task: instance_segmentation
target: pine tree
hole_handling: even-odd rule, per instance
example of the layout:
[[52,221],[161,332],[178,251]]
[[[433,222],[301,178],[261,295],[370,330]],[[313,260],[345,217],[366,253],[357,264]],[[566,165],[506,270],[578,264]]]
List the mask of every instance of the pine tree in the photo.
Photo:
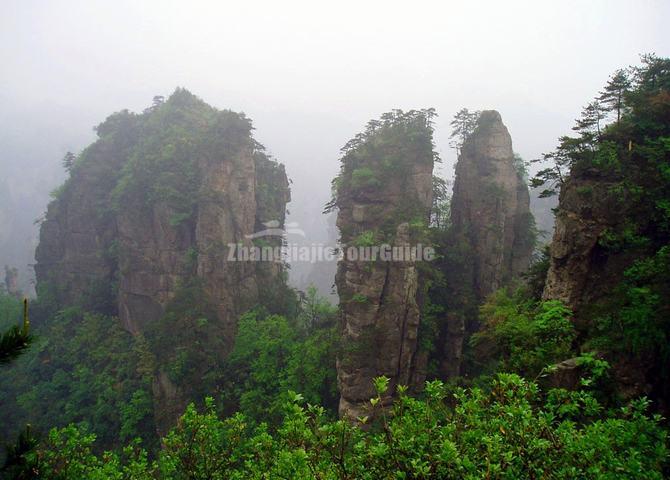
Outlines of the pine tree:
[[624,104],[624,96],[631,86],[631,81],[627,71],[623,69],[619,69],[611,76],[604,88],[600,93],[598,99],[602,104],[605,110],[609,112],[616,112],[616,118],[617,124],[620,120]]
[[165,101],[165,100],[164,96],[160,95],[156,95],[155,97],[154,95],[152,102],[152,106],[154,109],[162,105]]
[[583,108],[580,118],[576,120],[576,125],[572,129],[583,134],[591,134],[595,131],[600,138],[601,130],[601,123],[606,117],[607,112],[597,100],[593,101]]
[[62,164],[65,169],[68,173],[71,173],[75,163],[76,157],[72,152],[68,151],[65,155],[62,161]]
[[449,138],[456,138],[450,144],[451,147],[456,149],[458,154],[460,155],[460,151],[466,139],[475,129],[481,112],[479,111],[470,112],[467,108],[463,108],[457,112],[450,124],[452,127],[452,132]]

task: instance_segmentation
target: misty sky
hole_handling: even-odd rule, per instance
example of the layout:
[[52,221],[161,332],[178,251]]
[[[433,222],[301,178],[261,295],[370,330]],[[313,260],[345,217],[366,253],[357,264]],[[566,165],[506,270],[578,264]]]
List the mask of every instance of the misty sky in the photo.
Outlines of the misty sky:
[[2,0],[0,10],[0,176],[16,170],[27,172],[23,180],[48,191],[61,181],[60,160],[66,150],[79,151],[94,138],[91,128],[112,112],[125,108],[141,112],[156,94],[167,95],[177,86],[184,86],[213,106],[246,112],[254,121],[257,139],[286,166],[293,183],[292,215],[305,223],[322,221],[313,215],[328,200],[330,179],[337,173],[339,148],[371,119],[390,109],[435,107],[439,115],[435,126],[438,150],[444,159],[443,176],[452,176],[454,155],[448,146],[449,120],[460,107],[499,110],[513,137],[515,150],[528,160],[554,147],[557,136],[568,132],[583,105],[591,99],[614,69],[636,63],[639,53],[650,52],[670,56],[670,1],[481,1],[437,2],[343,1],[332,2],[250,1],[60,1]]

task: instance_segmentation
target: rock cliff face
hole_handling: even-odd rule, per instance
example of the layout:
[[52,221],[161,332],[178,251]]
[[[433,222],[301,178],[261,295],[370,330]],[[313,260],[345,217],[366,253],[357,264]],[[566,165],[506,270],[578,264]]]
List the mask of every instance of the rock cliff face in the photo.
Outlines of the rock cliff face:
[[446,324],[441,335],[441,370],[444,377],[452,377],[462,374],[462,352],[466,337],[476,329],[476,309],[489,294],[508,284],[528,268],[534,244],[533,229],[533,218],[529,207],[530,199],[525,180],[515,164],[511,138],[497,111],[482,111],[475,129],[465,141],[458,159],[451,206],[451,244],[445,248],[455,250],[461,258],[452,265],[447,263],[448,295],[454,297],[454,303],[467,306],[455,309],[451,306],[446,316]]
[[[624,278],[624,271],[646,253],[635,248],[617,249],[607,248],[608,231],[621,231],[628,215],[617,194],[618,179],[611,179],[594,169],[573,173],[562,186],[556,215],[555,228],[550,250],[550,263],[543,293],[543,300],[559,299],[574,312],[573,321],[579,332],[588,332],[594,328],[592,324],[598,313],[611,296],[622,295],[615,290]],[[607,358],[612,367],[611,374],[615,382],[617,392],[622,398],[631,399],[644,395],[667,398],[667,387],[658,383],[659,374],[653,370],[657,361],[650,352],[643,353],[620,352]],[[667,408],[666,399],[660,402],[661,408]]]
[[562,138],[556,152],[562,167],[569,166],[569,175],[563,175],[553,240],[550,250],[550,262],[543,294],[544,299],[559,299],[573,310],[573,322],[577,330],[580,351],[596,351],[610,363],[609,377],[618,397],[628,400],[643,395],[649,398],[654,408],[667,414],[670,404],[670,381],[668,348],[670,281],[668,207],[670,196],[670,184],[667,173],[668,159],[667,138],[670,134],[670,104],[668,100],[669,60],[649,56],[635,72],[630,90],[625,92],[615,121],[596,126],[596,133],[591,130],[585,113],[574,128],[579,136]]
[[[165,314],[182,289],[196,287],[212,318],[204,317],[207,324],[201,335],[217,337],[217,356],[225,355],[232,346],[238,315],[258,302],[272,284],[283,282],[281,264],[228,261],[229,244],[252,245],[251,235],[269,221],[282,228],[289,191],[284,168],[268,158],[251,136],[251,122],[239,113],[215,110],[184,90],[178,90],[170,98],[139,115],[123,112],[113,115],[97,128],[99,139],[81,154],[70,177],[50,206],[41,228],[36,270],[39,293],[51,292],[61,306],[77,304],[109,314],[117,314],[124,327],[135,336],[147,336],[158,360],[154,377],[155,409],[159,431],[166,430],[189,396],[181,388],[179,375],[172,374],[178,349],[181,316]],[[282,237],[267,237],[264,242],[280,246]]]
[[559,299],[577,314],[583,304],[597,300],[612,286],[621,279],[623,268],[631,262],[632,257],[625,255],[613,255],[599,243],[602,234],[609,228],[615,227],[619,220],[621,211],[614,207],[617,203],[612,192],[617,183],[601,177],[594,171],[571,176],[561,189],[558,208],[555,221],[555,228],[550,250],[550,264],[543,294],[543,299]]
[[373,378],[382,375],[390,378],[389,396],[393,394],[398,384],[413,386],[421,383],[425,368],[425,358],[417,350],[417,338],[421,315],[421,298],[422,282],[418,261],[363,261],[351,258],[348,251],[362,247],[373,247],[384,243],[400,247],[414,245],[421,240],[421,233],[427,224],[431,205],[433,158],[430,112],[396,112],[383,118],[381,122],[371,122],[367,131],[345,147],[341,174],[337,181],[337,225],[341,234],[341,244],[345,257],[339,262],[336,281],[340,302],[342,337],[342,352],[337,361],[338,380],[341,396],[339,409],[341,416],[354,419],[369,414],[366,407],[374,393]]
[[129,124],[124,135],[107,135],[91,145],[82,153],[82,157],[95,159],[91,161],[84,161],[72,172],[72,176],[55,194],[55,199],[49,204],[47,213],[40,227],[40,240],[35,254],[36,262],[35,268],[38,294],[52,296],[58,305],[89,304],[97,301],[96,309],[108,313],[116,313],[117,305],[113,300],[112,287],[118,267],[113,255],[117,231],[115,217],[109,206],[109,198],[131,151],[138,140],[131,124],[133,118],[122,113],[116,118],[124,118]]
[[[196,200],[189,218],[177,223],[179,212],[166,203],[160,202],[147,209],[143,195],[129,194],[122,210],[117,216],[119,251],[119,264],[123,266],[119,279],[119,317],[128,330],[135,333],[145,330],[146,325],[158,318],[180,284],[190,277],[200,278],[206,295],[216,312],[226,338],[225,345],[232,345],[238,314],[258,302],[260,286],[266,280],[257,269],[267,270],[271,278],[279,278],[279,265],[267,263],[231,262],[227,259],[228,245],[237,244],[252,246],[250,235],[265,228],[262,223],[276,221],[279,228],[283,225],[285,208],[288,198],[288,183],[282,167],[270,161],[260,152],[254,152],[253,144],[240,143],[228,152],[217,154],[216,147],[196,161],[199,174]],[[278,239],[265,239],[276,244]]]
[[457,163],[451,211],[454,231],[465,238],[471,247],[474,266],[474,288],[480,300],[504,285],[528,268],[533,248],[533,241],[529,234],[532,217],[529,207],[530,200],[526,183],[516,168],[511,137],[498,112],[490,110],[481,112],[476,129],[465,141]]

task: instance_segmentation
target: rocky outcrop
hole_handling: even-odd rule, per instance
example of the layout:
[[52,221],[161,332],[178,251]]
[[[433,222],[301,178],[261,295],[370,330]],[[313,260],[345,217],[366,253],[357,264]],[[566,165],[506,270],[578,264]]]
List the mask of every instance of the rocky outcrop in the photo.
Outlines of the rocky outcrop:
[[[159,431],[164,432],[189,399],[175,374],[169,375],[179,349],[197,348],[182,341],[184,314],[165,316],[182,289],[189,288],[201,295],[198,300],[211,315],[200,335],[206,338],[198,346],[217,344],[212,356],[224,356],[232,346],[239,314],[262,300],[273,283],[283,283],[281,263],[229,261],[229,245],[253,246],[253,234],[269,222],[281,229],[289,196],[288,181],[283,167],[267,157],[251,136],[251,122],[239,113],[215,110],[185,90],[178,90],[166,102],[157,104],[140,115],[123,112],[112,116],[97,128],[99,139],[81,154],[70,177],[50,206],[41,228],[36,270],[39,293],[52,292],[59,305],[79,305],[108,314],[117,314],[125,329],[137,336],[146,336],[158,359],[153,387]],[[281,236],[262,239],[268,245],[281,246]]]
[[[607,311],[609,299],[621,294],[616,291],[624,279],[624,272],[637,260],[649,254],[642,249],[632,247],[620,248],[611,244],[610,233],[624,230],[626,220],[630,214],[622,203],[618,193],[619,179],[597,169],[575,169],[561,188],[553,238],[550,247],[550,262],[542,296],[544,300],[560,300],[573,311],[573,322],[578,330],[586,335],[593,329],[593,319]],[[618,352],[614,355],[605,356],[611,366],[611,374],[619,397],[629,400],[644,395],[668,398],[665,383],[658,381],[659,375],[653,368],[657,361],[650,352]],[[667,408],[666,400],[662,399],[660,404],[662,408]]]
[[528,268],[534,244],[533,218],[529,208],[530,199],[524,176],[516,164],[510,135],[497,111],[482,111],[475,129],[465,140],[458,159],[451,206],[451,229],[448,244],[444,247],[447,260],[443,267],[447,285],[447,311],[440,337],[439,358],[442,375],[446,378],[462,375],[463,349],[467,336],[477,329],[477,309],[489,294],[513,281]]
[[571,176],[561,188],[558,210],[556,214],[554,234],[550,248],[550,264],[543,293],[543,299],[558,299],[578,314],[581,306],[598,300],[621,279],[623,270],[632,260],[631,256],[623,252],[614,255],[602,243],[602,236],[609,229],[616,227],[621,217],[614,188],[618,183],[601,176],[596,170]]
[[[128,195],[125,207],[117,216],[119,251],[119,263],[123,266],[119,281],[119,317],[128,330],[135,333],[145,330],[147,325],[161,316],[165,306],[181,283],[192,276],[200,279],[226,336],[225,345],[232,345],[238,315],[258,302],[262,283],[278,278],[281,268],[280,264],[228,261],[228,245],[254,246],[250,235],[265,228],[263,224],[274,220],[280,229],[284,221],[285,206],[288,200],[288,185],[284,169],[253,148],[253,144],[248,143],[224,154],[203,155],[197,162],[201,180],[198,185],[198,198],[190,218],[176,224],[175,219],[179,213],[167,203],[157,203],[150,210],[146,209],[143,196]],[[281,237],[265,237],[266,242],[280,245]]]
[[481,112],[476,128],[464,143],[457,163],[451,210],[451,216],[454,232],[466,239],[470,247],[474,269],[473,285],[480,300],[512,280],[528,268],[533,248],[533,239],[531,234],[532,218],[529,207],[529,192],[523,177],[516,167],[511,137],[498,112],[491,110]]
[[390,379],[389,399],[399,384],[411,386],[420,384],[425,373],[425,357],[417,349],[418,330],[421,317],[422,276],[417,261],[365,261],[351,257],[351,252],[386,244],[402,247],[416,246],[428,221],[431,204],[433,159],[430,112],[395,112],[378,123],[372,121],[366,132],[345,148],[341,174],[337,181],[337,225],[341,234],[341,247],[345,255],[338,265],[336,284],[340,300],[342,347],[337,363],[339,388],[341,395],[339,410],[341,416],[353,419],[370,414],[366,406],[375,394],[373,378],[384,375]]
[[38,296],[52,298],[59,306],[97,303],[96,310],[114,314],[117,310],[115,295],[112,289],[118,264],[114,258],[118,247],[116,221],[110,206],[110,197],[122,170],[138,140],[134,124],[136,119],[125,112],[115,115],[126,127],[123,135],[107,135],[91,145],[81,154],[82,160],[65,184],[57,190],[40,227],[40,240],[35,253],[36,263],[35,267]]
[[[650,254],[643,246],[628,245],[624,248],[617,244],[621,237],[612,233],[625,231],[631,212],[627,211],[628,205],[620,200],[620,179],[611,173],[594,168],[575,168],[561,187],[553,238],[550,247],[549,267],[542,296],[544,300],[560,300],[573,311],[573,323],[582,336],[586,338],[593,334],[595,321],[617,313],[618,303],[610,303],[623,295],[620,288],[625,278],[624,272],[638,260]],[[659,409],[667,410],[668,387],[656,366],[659,361],[651,351],[624,351],[614,353],[603,351],[603,356],[611,365],[609,373],[618,397],[629,400],[645,395],[653,398]],[[647,222],[648,218],[642,217],[639,222]]]

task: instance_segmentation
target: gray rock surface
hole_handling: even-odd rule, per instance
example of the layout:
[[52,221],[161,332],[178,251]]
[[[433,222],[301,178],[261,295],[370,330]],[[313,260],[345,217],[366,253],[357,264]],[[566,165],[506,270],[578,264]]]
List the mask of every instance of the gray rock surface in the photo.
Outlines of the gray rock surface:
[[[369,401],[375,394],[373,378],[384,375],[391,380],[388,395],[381,403],[388,404],[398,385],[413,387],[422,385],[426,367],[426,356],[417,351],[418,330],[421,318],[421,302],[422,278],[418,262],[373,262],[357,261],[346,258],[338,263],[336,284],[340,302],[342,337],[341,353],[337,361],[338,383],[341,395],[339,410],[341,416],[352,419],[370,414]],[[432,182],[433,160],[431,136],[427,135],[419,146],[414,145],[409,137],[392,130],[382,129],[368,139],[368,144],[375,152],[356,160],[355,167],[369,169],[380,179],[366,187],[358,188],[351,186],[351,177],[354,166],[345,159],[339,192],[337,225],[340,230],[342,249],[358,245],[360,234],[374,233],[374,245],[385,243],[399,247],[415,245],[422,238],[413,231],[410,223],[419,219],[427,223],[432,201]],[[386,167],[393,158],[396,163],[391,171]]]
[[528,226],[532,219],[529,207],[530,199],[525,180],[519,175],[515,163],[511,137],[498,112],[490,110],[482,112],[475,130],[465,141],[457,163],[451,211],[452,219],[455,231],[466,239],[472,249],[474,264],[474,287],[481,300],[528,269],[533,247],[532,239],[528,237]]

